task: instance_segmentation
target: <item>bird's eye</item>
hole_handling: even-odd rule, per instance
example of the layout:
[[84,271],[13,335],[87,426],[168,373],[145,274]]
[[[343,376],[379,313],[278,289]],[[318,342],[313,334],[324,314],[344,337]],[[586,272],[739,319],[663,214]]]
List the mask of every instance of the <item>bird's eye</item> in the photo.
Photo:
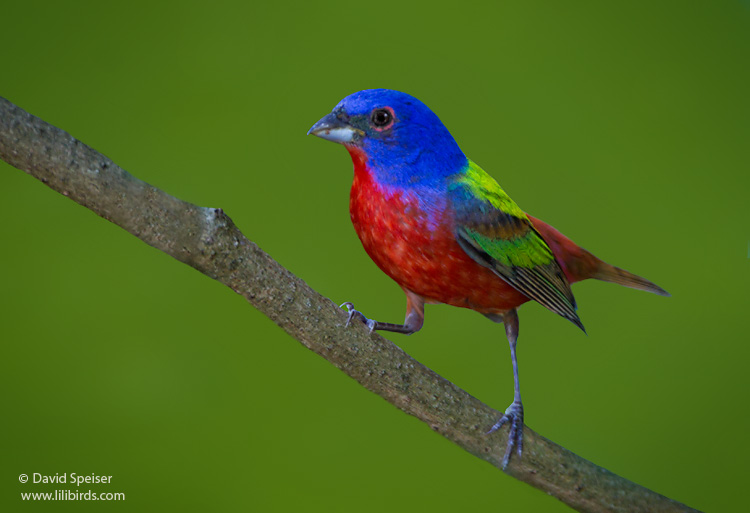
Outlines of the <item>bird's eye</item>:
[[373,126],[381,128],[387,126],[391,122],[393,117],[389,109],[381,108],[372,111],[371,116],[371,122]]

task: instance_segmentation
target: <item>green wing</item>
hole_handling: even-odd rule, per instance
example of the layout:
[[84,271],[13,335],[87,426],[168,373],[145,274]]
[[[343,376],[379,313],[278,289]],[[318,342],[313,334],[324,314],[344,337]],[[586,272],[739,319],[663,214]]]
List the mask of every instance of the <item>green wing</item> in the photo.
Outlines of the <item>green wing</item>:
[[569,284],[552,251],[521,209],[505,192],[496,181],[470,160],[465,171],[459,174],[449,188],[449,195],[457,218],[456,231],[457,240],[466,253],[479,264],[489,268],[513,287],[553,312],[571,321],[585,331],[576,311],[576,303]]

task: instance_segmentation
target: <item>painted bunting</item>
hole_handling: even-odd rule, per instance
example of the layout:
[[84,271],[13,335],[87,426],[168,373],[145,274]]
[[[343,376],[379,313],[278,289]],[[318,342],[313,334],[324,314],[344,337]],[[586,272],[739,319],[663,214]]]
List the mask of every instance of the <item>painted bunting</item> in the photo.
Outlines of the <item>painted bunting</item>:
[[374,262],[404,290],[407,300],[406,316],[403,325],[370,320],[348,303],[341,305],[349,311],[348,325],[354,318],[363,322],[371,329],[413,334],[423,327],[425,304],[442,303],[475,310],[495,322],[503,323],[510,346],[514,380],[514,401],[487,433],[492,433],[508,422],[510,430],[503,465],[507,466],[515,445],[519,458],[522,453],[524,412],[520,393],[516,349],[519,327],[517,307],[532,299],[586,331],[576,311],[576,304],[570,285],[589,277],[667,296],[667,292],[650,281],[606,263],[580,247],[551,226],[525,213],[490,175],[465,156],[448,130],[431,110],[416,98],[396,90],[377,89],[360,91],[345,98],[330,113],[313,125],[308,133],[345,145],[354,163],[354,178],[350,196],[350,217],[364,248]]

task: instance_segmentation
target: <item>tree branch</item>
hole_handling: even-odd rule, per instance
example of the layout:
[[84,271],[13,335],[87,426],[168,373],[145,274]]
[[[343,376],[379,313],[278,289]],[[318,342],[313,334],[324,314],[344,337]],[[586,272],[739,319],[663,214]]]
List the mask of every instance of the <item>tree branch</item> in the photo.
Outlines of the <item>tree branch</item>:
[[[487,437],[484,432],[499,418],[500,414],[412,358],[391,342],[359,325],[344,329],[346,314],[330,300],[322,296],[247,239],[221,209],[200,207],[180,200],[132,176],[103,155],[55,127],[0,98],[0,157],[10,164],[30,174],[52,188],[121,227],[150,245],[222,283],[241,295],[293,337],[366,387],[403,411],[425,422],[434,430],[472,454],[500,468],[507,438],[507,429]],[[603,469],[544,438],[527,427],[524,433],[524,454],[522,459],[513,458],[505,473],[544,491],[581,512],[671,512],[698,511],[649,490]]]

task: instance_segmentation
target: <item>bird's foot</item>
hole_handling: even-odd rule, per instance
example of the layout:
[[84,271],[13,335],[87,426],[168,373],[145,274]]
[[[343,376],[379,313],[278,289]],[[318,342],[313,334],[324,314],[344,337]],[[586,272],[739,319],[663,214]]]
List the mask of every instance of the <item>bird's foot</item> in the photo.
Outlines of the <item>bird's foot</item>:
[[510,429],[506,450],[501,467],[505,469],[509,462],[515,445],[517,454],[520,459],[522,455],[523,439],[523,406],[521,402],[514,401],[506,410],[504,415],[497,421],[487,433],[490,434],[501,428],[504,424],[509,423]]
[[348,318],[345,327],[349,326],[353,319],[357,319],[364,323],[369,329],[370,333],[372,333],[376,326],[376,321],[367,318],[358,310],[354,309],[354,305],[350,302],[346,302],[339,306],[342,308],[346,307],[348,314]]

